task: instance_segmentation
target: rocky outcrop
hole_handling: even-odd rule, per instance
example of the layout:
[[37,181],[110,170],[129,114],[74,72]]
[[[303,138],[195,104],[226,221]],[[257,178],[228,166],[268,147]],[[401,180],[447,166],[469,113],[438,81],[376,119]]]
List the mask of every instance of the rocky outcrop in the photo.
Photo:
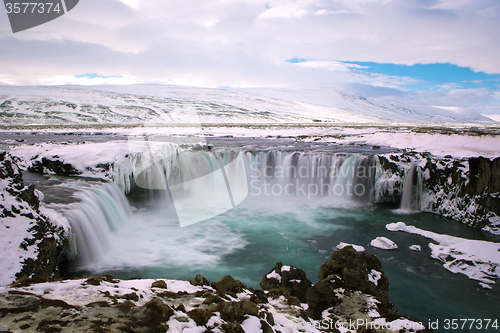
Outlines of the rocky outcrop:
[[318,276],[319,280],[314,286],[307,291],[308,315],[315,319],[321,319],[323,311],[341,304],[346,293],[360,292],[375,297],[377,301],[377,307],[379,315],[383,316],[389,313],[397,312],[394,305],[390,303],[388,294],[389,288],[389,281],[383,272],[382,266],[378,258],[374,255],[363,252],[357,252],[352,246],[347,246],[333,253],[331,259],[320,267]]
[[53,159],[50,159],[43,157],[41,159],[37,159],[33,160],[28,168],[29,172],[44,173],[54,173],[58,175],[67,176],[79,175],[82,174],[82,171],[75,169],[72,164],[61,161],[58,158],[58,156],[53,156]]
[[306,278],[306,273],[302,270],[293,266],[285,266],[279,261],[272,270],[262,278],[260,285],[263,290],[272,291],[272,292],[281,294],[290,299],[290,297],[296,297],[300,302],[305,303],[306,301],[306,292],[312,285],[310,280]]
[[136,280],[120,281],[109,274],[77,280],[70,280],[39,285],[0,287],[0,315],[3,331],[11,332],[30,329],[45,332],[69,331],[74,332],[162,332],[190,330],[214,332],[262,332],[266,333],[290,331],[327,332],[371,332],[376,333],[430,331],[417,321],[398,314],[388,299],[389,282],[383,273],[381,265],[376,256],[357,252],[349,246],[334,253],[329,261],[321,266],[319,274],[320,281],[308,288],[306,294],[307,304],[289,302],[294,291],[292,279],[300,277],[303,281],[308,281],[303,270],[279,263],[262,279],[262,286],[272,289],[264,291],[248,288],[242,283],[228,275],[213,284],[199,274],[190,282],[174,280]]
[[[25,186],[22,178],[22,174],[13,158],[8,153],[4,152],[0,154],[0,180],[1,184],[0,193],[1,198],[0,205],[0,218],[5,218],[1,223],[6,225],[2,233],[7,236],[12,232],[12,240],[24,233],[27,236],[18,243],[12,241],[5,245],[5,256],[14,255],[21,257],[20,268],[17,272],[6,272],[7,275],[13,273],[11,277],[24,281],[28,279],[50,280],[58,278],[58,264],[68,231],[63,225],[55,225],[44,213],[50,211],[42,209],[40,201],[42,194],[36,190],[33,185]],[[10,278],[6,275],[5,279]]]
[[376,185],[377,202],[388,202],[397,203],[401,202],[405,174],[411,165],[419,165],[423,176],[423,190],[421,210],[438,214],[458,221],[465,224],[482,229],[495,234],[500,234],[500,158],[490,159],[482,157],[456,159],[449,156],[438,158],[426,153],[404,152],[379,156],[380,168]]

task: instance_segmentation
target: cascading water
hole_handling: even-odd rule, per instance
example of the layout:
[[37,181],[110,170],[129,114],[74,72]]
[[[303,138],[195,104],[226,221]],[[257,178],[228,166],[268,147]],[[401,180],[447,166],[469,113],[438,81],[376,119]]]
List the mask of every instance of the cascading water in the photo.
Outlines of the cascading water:
[[122,226],[127,223],[132,213],[131,208],[122,190],[112,183],[108,183],[96,188],[91,188],[82,192],[80,195],[82,201],[74,205],[73,209],[67,212],[67,216],[70,223],[74,237],[70,237],[70,250],[68,256],[74,259],[76,258],[80,265],[85,266],[93,263],[97,261],[105,254],[113,234]]
[[[448,318],[457,314],[464,318],[493,317],[498,294],[486,295],[463,279],[451,278],[430,258],[402,250],[415,244],[415,237],[402,234],[388,234],[386,223],[411,219],[410,224],[430,230],[434,228],[461,228],[457,235],[469,233],[464,226],[453,224],[442,226],[446,221],[433,215],[414,214],[401,217],[382,205],[359,205],[374,203],[378,198],[390,195],[399,200],[399,190],[404,182],[402,210],[419,211],[422,192],[422,172],[418,166],[409,167],[402,183],[401,177],[382,170],[377,156],[357,154],[339,154],[327,152],[274,150],[241,152],[225,149],[192,152],[172,145],[164,148],[153,146],[147,151],[131,153],[126,160],[114,163],[115,182],[121,189],[111,184],[87,191],[83,199],[69,215],[76,238],[79,264],[67,269],[73,274],[110,273],[119,278],[146,276],[153,278],[177,278],[190,279],[199,272],[214,282],[228,274],[252,287],[257,287],[260,280],[278,260],[302,268],[313,281],[318,267],[328,259],[336,245],[342,242],[364,245],[367,252],[378,251],[369,246],[371,240],[380,236],[392,237],[401,250],[375,252],[384,259],[384,269],[394,286],[391,296],[405,312],[420,319],[437,312],[436,318]],[[185,211],[219,205],[226,211],[217,210],[203,223],[181,227],[177,201],[185,199]],[[159,200],[160,205],[141,207],[133,213],[129,224],[130,210],[123,194],[136,191],[138,187],[151,192],[149,199]],[[461,288],[472,290],[470,297],[465,299],[454,291]],[[451,297],[456,307],[450,309],[447,305]],[[164,205],[171,205],[174,209],[166,210]],[[430,304],[422,311],[420,304]],[[335,210],[336,202],[342,209]]]
[[149,191],[166,190],[170,193],[169,199],[177,203],[198,193],[210,193],[210,205],[223,207],[227,210],[240,203],[249,194],[255,196],[291,197],[314,198],[330,198],[332,202],[373,203],[375,199],[374,185],[376,181],[378,160],[375,156],[337,154],[284,151],[277,150],[240,152],[230,149],[222,149],[211,152],[203,151],[197,152],[185,151],[171,143],[164,143],[130,154],[128,159],[114,165],[115,181],[127,194],[138,187]]
[[246,152],[245,157],[247,166],[250,194],[255,196],[278,197],[297,197],[308,200],[322,198],[331,204],[340,203],[374,203],[374,186],[378,160],[372,156],[354,155],[349,156],[320,153],[307,153],[284,151],[265,151],[263,152]]
[[108,248],[113,234],[119,226],[125,224],[131,215],[129,203],[123,193],[129,193],[138,187],[151,192],[148,198],[160,202],[156,209],[161,209],[167,225],[179,223],[183,226],[213,218],[235,207],[247,197],[253,196],[258,202],[294,198],[301,204],[355,206],[361,203],[373,204],[378,159],[373,156],[284,151],[276,150],[243,153],[230,149],[221,149],[213,151],[186,151],[171,143],[163,143],[129,155],[127,159],[114,165],[115,183],[88,190],[82,196],[84,200],[68,213],[76,239],[78,259],[82,266],[99,262]]
[[406,211],[412,212],[421,210],[421,200],[423,188],[423,181],[421,169],[418,165],[412,165],[407,169],[403,186],[403,193],[401,201],[401,210]]

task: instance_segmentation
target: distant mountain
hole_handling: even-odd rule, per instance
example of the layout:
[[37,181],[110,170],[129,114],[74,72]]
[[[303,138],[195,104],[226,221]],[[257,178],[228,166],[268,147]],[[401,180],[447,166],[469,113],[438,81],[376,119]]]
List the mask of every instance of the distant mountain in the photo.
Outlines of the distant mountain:
[[199,88],[159,85],[134,85],[130,86],[97,86],[29,87],[16,87],[8,86],[0,87],[0,117],[2,124],[11,125],[40,124],[129,124],[145,122],[153,124],[188,123],[252,123],[256,124],[275,123],[328,123],[373,124],[396,123],[490,123],[495,122],[469,109],[456,107],[420,106],[409,107],[397,101],[381,104],[373,103],[357,93],[341,90],[333,90],[249,89],[221,89]]

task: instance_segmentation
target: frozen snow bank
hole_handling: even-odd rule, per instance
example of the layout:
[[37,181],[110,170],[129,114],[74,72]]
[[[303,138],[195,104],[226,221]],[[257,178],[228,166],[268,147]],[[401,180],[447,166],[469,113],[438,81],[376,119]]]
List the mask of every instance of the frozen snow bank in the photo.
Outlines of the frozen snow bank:
[[376,237],[378,238],[372,240],[370,244],[372,246],[376,248],[382,249],[389,250],[397,249],[399,247],[393,241],[385,237]]
[[[129,149],[127,141],[111,141],[100,143],[45,143],[33,145],[21,145],[10,149],[11,154],[22,159],[22,167],[35,171],[47,173],[62,173],[58,170],[53,170],[60,165],[69,174],[77,174],[84,177],[99,177],[105,179],[110,179],[110,169],[112,164],[118,159],[122,159],[129,153]],[[51,161],[50,165],[44,160]],[[42,170],[36,170],[42,168]]]
[[443,266],[448,270],[454,273],[460,273],[468,276],[469,278],[490,284],[495,283],[492,279],[500,278],[500,243],[477,240],[473,240],[435,233],[407,225],[402,222],[387,224],[386,228],[391,231],[400,231],[420,235],[435,241],[439,244],[429,243],[429,246],[432,251],[432,257],[443,262]]
[[340,250],[347,246],[351,246],[358,252],[364,252],[365,250],[366,249],[362,246],[353,244],[343,243],[345,242],[340,242],[336,247],[337,250]]
[[418,252],[421,252],[421,246],[419,245],[411,245],[409,248],[410,250]]

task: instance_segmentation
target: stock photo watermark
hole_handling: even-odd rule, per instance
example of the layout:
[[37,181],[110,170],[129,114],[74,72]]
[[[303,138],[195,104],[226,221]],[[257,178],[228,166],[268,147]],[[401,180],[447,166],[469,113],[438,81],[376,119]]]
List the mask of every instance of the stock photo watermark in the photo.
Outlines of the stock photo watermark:
[[261,162],[255,161],[249,164],[250,169],[249,182],[250,190],[249,194],[255,196],[296,196],[305,197],[309,200],[315,197],[320,196],[355,197],[362,197],[368,194],[370,190],[366,184],[375,177],[376,170],[376,166],[353,165],[345,166],[332,165],[331,167],[323,166],[317,166],[309,162],[304,165],[294,166],[295,165],[282,166],[280,165],[276,166],[264,165]]
[[5,9],[8,16],[12,32],[15,33],[29,29],[46,23],[64,15],[71,10],[78,4],[79,0],[34,0],[27,1],[11,0],[4,0]]

